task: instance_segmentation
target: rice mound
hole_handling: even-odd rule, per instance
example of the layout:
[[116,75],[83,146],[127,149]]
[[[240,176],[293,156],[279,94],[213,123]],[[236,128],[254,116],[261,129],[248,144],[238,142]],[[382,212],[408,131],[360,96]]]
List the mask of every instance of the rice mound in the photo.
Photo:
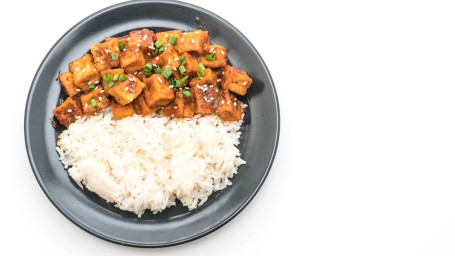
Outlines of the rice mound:
[[240,152],[236,147],[239,143],[241,121],[233,122],[225,122],[215,115],[201,116],[197,115],[192,118],[175,119],[159,116],[151,116],[143,117],[136,115],[115,121],[110,110],[106,110],[98,115],[89,117],[82,117],[61,133],[56,149],[60,156],[59,158],[71,177],[81,188],[85,187],[109,202],[114,202],[115,206],[123,210],[135,212],[139,217],[149,208],[153,213],[157,213],[175,204],[177,198],[190,210],[202,205],[214,191],[221,190],[231,184],[230,178],[237,173],[237,168],[246,162],[240,158]]

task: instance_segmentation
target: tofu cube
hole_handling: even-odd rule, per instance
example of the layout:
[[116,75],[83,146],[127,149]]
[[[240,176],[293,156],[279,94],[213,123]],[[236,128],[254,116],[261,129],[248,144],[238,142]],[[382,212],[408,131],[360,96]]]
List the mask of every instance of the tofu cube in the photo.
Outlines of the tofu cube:
[[197,76],[192,79],[189,84],[193,87],[197,85],[201,85],[199,86],[206,85],[217,85],[218,83],[218,78],[215,72],[210,68],[206,68],[202,77],[201,78],[197,77]]
[[67,95],[71,97],[78,94],[82,90],[75,86],[73,79],[73,76],[71,72],[66,72],[59,75],[59,79],[60,83],[64,90]]
[[166,50],[152,59],[152,64],[159,66],[164,70],[166,66],[170,68],[172,70],[177,70],[180,65],[180,57],[174,47],[170,46],[166,46],[165,48]]
[[142,52],[145,53],[152,52],[154,48],[154,44],[156,37],[155,33],[151,31],[148,29],[143,29],[141,30],[134,30],[129,32],[128,40],[128,47],[131,48],[135,47],[139,47]]
[[132,103],[133,107],[135,111],[138,115],[145,116],[154,114],[160,107],[156,107],[152,108],[147,105],[149,104],[147,104],[143,93],[142,92]]
[[184,53],[185,52],[195,52],[200,55],[202,55],[204,51],[204,47],[207,45],[210,45],[209,37],[208,35],[208,31],[207,31],[196,30],[192,32],[182,33],[180,38],[177,42],[177,49],[180,54]]
[[98,72],[95,65],[93,62],[93,57],[89,54],[85,54],[81,59],[76,60],[69,63],[69,67],[73,75],[73,82],[77,87],[85,92],[89,92],[89,86],[92,84],[97,84],[100,82],[101,78],[99,71]]
[[[217,45],[208,45],[204,47],[204,55],[199,58],[199,62],[203,64],[205,66],[203,67],[217,68],[224,67],[227,63],[227,50],[223,46]],[[215,54],[215,60],[208,60],[206,59],[206,55],[212,55],[210,54]]]
[[126,50],[128,47],[128,42],[127,38],[123,37],[111,37],[109,38],[105,38],[105,42],[114,41],[119,45],[119,49],[120,53],[122,50],[120,50],[120,43],[123,43],[124,46],[123,51],[127,51]]
[[194,109],[193,96],[188,97],[184,97],[182,92],[181,90],[177,90],[175,94],[175,100],[171,103],[165,106],[162,113],[166,116],[175,118],[179,118],[186,117],[190,118],[194,116]]
[[129,48],[125,51],[121,52],[120,57],[120,64],[126,73],[133,73],[137,71],[141,71],[146,63],[145,57],[139,47],[135,47]]
[[222,99],[220,102],[218,109],[216,110],[216,114],[221,117],[224,121],[237,121],[242,119],[243,109],[241,102],[237,100],[237,99],[229,90],[223,89],[220,91],[220,95]]
[[169,43],[169,39],[171,36],[172,35],[176,37],[177,37],[177,43],[180,38],[182,33],[182,31],[180,30],[173,30],[169,31],[161,32],[156,33],[156,41],[161,41],[165,47],[171,45],[167,43]]
[[59,121],[60,123],[66,127],[67,127],[72,123],[74,122],[83,115],[82,109],[81,108],[76,100],[71,97],[68,97],[61,105],[57,107],[52,111],[54,115]]
[[191,53],[187,52],[183,53],[182,56],[184,56],[186,60],[186,62],[184,65],[186,71],[185,75],[191,75],[196,76],[196,75],[199,70],[198,63],[199,65],[198,58]]
[[91,48],[91,52],[93,56],[95,65],[98,71],[104,70],[119,66],[119,56],[120,52],[118,44],[118,40],[111,40],[106,42],[94,44]]
[[245,71],[241,70],[229,65],[227,65],[222,69],[221,84],[221,85],[223,89],[227,89],[239,95],[245,95],[247,90],[251,85],[252,84],[252,80],[247,74]]
[[103,83],[103,87],[106,92],[108,92],[111,88],[108,87],[108,81],[107,83],[104,79],[104,76],[108,74],[113,78],[115,74],[121,75],[124,74],[124,70],[121,68],[117,68],[119,69],[110,69],[102,71],[101,70],[101,75]]
[[138,79],[138,78],[131,74],[127,74],[126,76],[127,76],[126,80],[121,82],[117,82],[108,92],[119,104],[124,105],[130,103],[141,93],[145,86],[143,82]]
[[121,105],[115,102],[112,102],[111,107],[112,112],[114,121],[115,120],[119,120],[124,118],[130,116],[134,115],[135,113],[132,103],[127,104],[125,105]]
[[221,97],[219,93],[219,89],[215,87],[205,86],[199,87],[201,86],[198,86],[190,88],[190,92],[194,99],[194,112],[198,114],[206,115],[215,113],[220,103]]
[[[106,94],[101,86],[97,86],[94,90],[88,93],[81,95],[80,99],[81,101],[83,113],[87,115],[88,116],[92,115],[92,114],[101,112],[102,110],[110,105],[110,100],[108,99]],[[92,106],[92,102],[97,104]]]
[[162,75],[158,74],[154,74],[144,80],[145,85],[144,92],[145,99],[149,107],[159,107],[164,106],[168,104],[175,99],[174,91],[170,88],[168,82]]

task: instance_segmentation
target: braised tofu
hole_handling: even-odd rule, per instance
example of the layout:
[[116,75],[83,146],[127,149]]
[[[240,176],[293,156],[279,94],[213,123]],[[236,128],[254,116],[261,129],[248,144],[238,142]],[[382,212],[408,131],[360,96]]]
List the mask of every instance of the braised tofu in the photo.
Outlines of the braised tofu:
[[150,53],[153,51],[154,47],[155,37],[156,39],[155,33],[147,29],[143,29],[141,30],[134,30],[129,32],[128,41],[128,47],[131,48],[135,47],[139,47],[142,52],[145,53]]
[[127,50],[120,53],[120,64],[126,73],[133,73],[137,71],[141,71],[146,63],[146,61],[144,55],[140,49],[140,48],[136,46],[137,47],[128,48]]
[[91,52],[93,56],[95,65],[98,71],[104,70],[119,66],[119,56],[120,52],[118,44],[118,40],[111,40],[106,42],[94,44],[91,48]]
[[177,70],[180,65],[180,58],[177,52],[174,47],[170,46],[166,46],[164,51],[153,59],[152,60],[152,64],[154,64],[163,68],[163,69],[167,66],[172,70]]
[[206,115],[215,113],[220,103],[221,98],[219,93],[219,89],[215,87],[205,86],[198,86],[190,88],[190,92],[194,99],[194,112],[198,114]]
[[150,107],[157,107],[164,106],[168,104],[175,99],[174,91],[169,87],[168,81],[160,74],[154,74],[144,80],[145,85],[144,92],[145,99],[147,103]]
[[134,115],[135,113],[132,103],[127,104],[125,105],[121,105],[115,102],[112,102],[111,107],[112,112],[114,121],[115,120],[119,120],[124,118],[130,116]]
[[216,114],[221,117],[224,121],[237,121],[242,119],[243,112],[243,108],[241,102],[237,100],[237,98],[230,91],[225,89],[221,89],[220,92],[221,100],[218,109],[216,110]]
[[[119,45],[119,48],[120,52],[125,51],[128,47],[128,42],[127,38],[123,37],[112,37],[108,38],[105,38],[105,42],[114,41]],[[121,45],[123,44],[123,50],[121,46]]]
[[164,46],[168,46],[169,40],[171,37],[172,36],[176,37],[178,42],[182,33],[182,31],[180,30],[172,30],[170,31],[160,32],[156,33],[156,41],[160,41],[162,42]]
[[133,106],[135,111],[138,115],[145,116],[154,114],[160,107],[154,107],[152,108],[147,105],[149,104],[147,104],[143,93],[139,95],[132,103]]
[[229,65],[227,65],[222,69],[221,84],[221,85],[223,89],[227,89],[239,95],[245,95],[247,90],[251,85],[252,84],[252,80],[247,74],[245,71],[241,70]]
[[93,58],[91,54],[86,54],[80,59],[76,60],[69,63],[69,67],[73,75],[73,82],[77,87],[85,92],[89,92],[89,86],[92,84],[98,84],[101,78],[100,74],[97,70],[95,65],[93,62]]
[[[208,45],[204,47],[204,55],[199,58],[199,62],[203,64],[205,67],[216,68],[224,67],[227,63],[227,50],[223,46],[217,45]],[[214,60],[210,59],[214,57]]]
[[185,52],[195,52],[201,55],[203,54],[205,45],[210,45],[210,43],[208,33],[208,31],[206,31],[196,30],[192,32],[182,33],[180,38],[177,42],[177,49],[180,54],[184,53]]
[[210,68],[206,68],[203,73],[203,75],[201,78],[197,77],[193,78],[190,82],[189,85],[193,87],[197,85],[203,86],[201,85],[217,85],[218,83],[218,78],[215,72]]
[[73,79],[73,76],[71,72],[66,72],[59,75],[59,79],[60,83],[64,90],[67,95],[71,97],[78,94],[82,90],[75,86]]
[[193,53],[186,52],[182,54],[182,59],[184,56],[185,61],[182,61],[186,64],[182,65],[185,67],[186,71],[186,75],[191,75],[196,76],[196,75],[199,70],[198,64],[199,64],[197,57],[192,54]]
[[57,107],[52,111],[54,115],[59,121],[60,123],[66,127],[67,127],[72,123],[74,122],[83,115],[82,109],[81,108],[76,100],[71,97],[68,97],[61,105]]
[[124,105],[130,103],[141,93],[145,86],[143,82],[133,75],[129,74],[125,75],[127,76],[126,80],[121,82],[117,82],[108,92],[119,104]]
[[102,110],[110,105],[110,101],[107,97],[106,93],[105,92],[101,86],[97,86],[94,90],[88,93],[81,95],[80,99],[81,101],[83,113],[88,116],[92,115],[92,114],[101,112]]
[[[102,71],[101,70],[101,75],[103,83],[103,87],[106,92],[108,92],[112,87],[116,82],[120,82],[118,80],[121,75],[124,74],[124,70],[121,68],[117,68],[119,69],[110,69]],[[106,75],[109,75],[113,80],[111,86],[111,87],[109,87],[109,83],[104,79]],[[114,81],[114,77],[117,77],[117,81]]]
[[188,117],[190,118],[194,116],[194,109],[193,96],[184,97],[182,92],[183,91],[179,90],[175,92],[175,100],[171,103],[165,106],[162,113],[165,116],[176,118]]

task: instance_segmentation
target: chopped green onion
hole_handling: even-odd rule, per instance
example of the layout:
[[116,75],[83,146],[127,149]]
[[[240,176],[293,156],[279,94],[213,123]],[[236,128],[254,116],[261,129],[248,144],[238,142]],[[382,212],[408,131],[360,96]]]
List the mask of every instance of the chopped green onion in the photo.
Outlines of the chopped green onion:
[[167,79],[171,76],[172,72],[167,66],[165,69],[165,70],[162,71],[161,75]]
[[168,78],[168,83],[171,85],[175,85],[177,80],[170,78],[169,80]]
[[122,50],[126,47],[125,46],[123,42],[119,42],[119,45],[118,43],[120,51],[124,51]]
[[118,59],[118,55],[116,53],[112,53],[112,60],[117,61]]
[[211,61],[216,60],[216,56],[214,52],[213,54],[207,55],[206,54],[205,59]]
[[175,83],[175,87],[180,88],[183,84],[184,83],[180,80],[176,80]]
[[205,68],[202,63],[199,63],[198,66],[200,71],[205,71]]
[[158,66],[159,67],[156,67],[154,71],[156,72],[154,73],[161,74],[162,73],[162,69]]
[[112,77],[110,74],[107,74],[103,77],[104,81],[108,82],[111,82],[113,78]]
[[177,41],[177,37],[176,37],[173,35],[171,35],[169,41],[168,41],[171,45],[175,45]]
[[90,86],[89,84],[89,90],[91,90],[95,89],[95,84],[91,84]]
[[197,74],[199,79],[203,79],[202,78],[204,74],[204,72],[200,70],[197,72]]
[[156,47],[156,48],[160,48],[163,44],[163,42],[162,42],[159,40],[154,43]]
[[155,48],[152,52],[153,56],[154,55],[158,54],[158,48]]
[[123,75],[120,75],[119,80],[120,81],[125,81],[127,77],[125,74],[121,74]]
[[165,49],[165,47],[160,47],[158,50],[159,53],[162,53]]
[[110,82],[107,84],[108,88],[112,88],[115,84],[114,82]]
[[181,82],[183,83],[187,80],[188,76],[184,77],[179,81],[183,81]]
[[188,90],[184,90],[182,93],[184,97],[188,97],[192,95],[191,94]]
[[186,71],[186,68],[182,65],[180,65],[179,68],[179,70],[182,76]]
[[152,69],[152,64],[148,63],[144,66],[143,70],[145,71],[149,71],[149,73]]
[[147,77],[151,76],[152,72],[151,74],[151,71],[144,71],[144,75]]
[[97,107],[98,106],[96,101],[93,97],[90,101],[92,107]]
[[180,59],[181,65],[187,64],[186,63],[187,61],[185,56],[182,56]]
[[119,74],[114,74],[113,79],[114,82],[117,82],[119,78]]

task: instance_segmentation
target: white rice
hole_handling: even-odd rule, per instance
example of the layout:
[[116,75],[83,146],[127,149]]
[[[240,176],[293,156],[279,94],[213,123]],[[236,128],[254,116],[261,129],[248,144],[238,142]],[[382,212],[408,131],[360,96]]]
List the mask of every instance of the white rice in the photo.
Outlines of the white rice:
[[231,184],[230,180],[240,165],[246,163],[240,157],[240,152],[235,146],[239,144],[240,128],[242,121],[232,122],[224,122],[217,115],[199,116],[179,120],[158,116],[143,117],[136,115],[117,121],[113,120],[111,111],[107,110],[96,116],[80,118],[61,134],[57,149],[61,160],[69,174],[81,188],[85,187],[109,202],[114,202],[115,206],[123,210],[134,212],[140,217],[148,208],[155,214],[175,204],[175,200],[179,199],[190,211],[202,205],[213,192],[222,189]]

